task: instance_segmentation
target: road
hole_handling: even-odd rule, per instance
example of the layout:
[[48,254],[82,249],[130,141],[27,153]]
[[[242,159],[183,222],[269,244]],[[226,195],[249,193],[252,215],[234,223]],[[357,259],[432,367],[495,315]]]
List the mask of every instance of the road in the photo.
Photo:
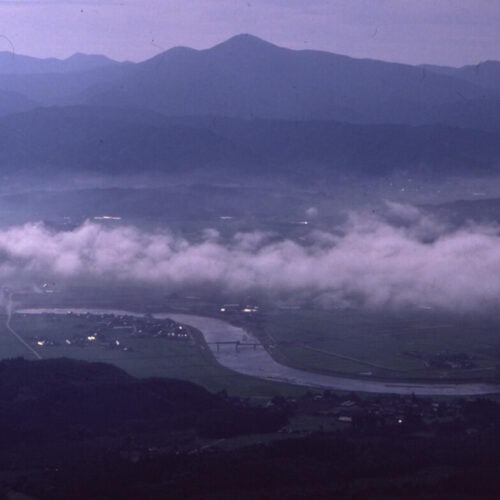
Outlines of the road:
[[11,327],[12,309],[13,306],[12,301],[12,295],[9,293],[7,296],[7,303],[5,307],[7,317],[5,324],[6,330],[12,335],[29,351],[38,359],[42,359],[42,356],[31,346]]

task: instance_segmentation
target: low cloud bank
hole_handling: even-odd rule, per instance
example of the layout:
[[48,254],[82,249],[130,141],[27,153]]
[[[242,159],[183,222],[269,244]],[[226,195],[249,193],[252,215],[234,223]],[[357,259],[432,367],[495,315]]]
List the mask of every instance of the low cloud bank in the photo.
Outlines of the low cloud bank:
[[38,223],[0,230],[0,283],[9,284],[29,280],[119,282],[161,285],[171,290],[199,286],[212,286],[235,292],[262,290],[267,292],[312,299],[326,307],[342,307],[353,305],[372,307],[394,307],[405,306],[471,310],[500,305],[500,229],[494,225],[468,226],[451,228],[411,206],[388,204],[388,213],[383,216],[352,215],[343,227],[333,232],[312,231],[304,241],[278,240],[275,235],[257,232],[236,234],[228,241],[223,241],[215,230],[206,231],[199,242],[190,242],[179,236],[166,232],[148,233],[132,227],[112,227],[88,222],[70,232],[55,232]]

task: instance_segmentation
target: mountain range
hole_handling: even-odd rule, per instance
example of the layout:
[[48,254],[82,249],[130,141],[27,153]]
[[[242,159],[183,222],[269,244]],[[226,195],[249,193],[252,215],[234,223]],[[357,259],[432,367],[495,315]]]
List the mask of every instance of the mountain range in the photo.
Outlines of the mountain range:
[[4,75],[9,74],[28,75],[44,73],[66,73],[87,71],[108,66],[115,66],[121,64],[102,55],[89,55],[81,53],[77,53],[66,59],[62,60],[54,58],[41,59],[9,52],[2,51],[0,54],[0,74]]
[[236,169],[300,168],[313,165],[329,170],[345,169],[374,174],[406,168],[443,173],[496,171],[500,164],[500,63],[493,61],[461,68],[409,65],[349,57],[320,51],[285,49],[249,35],[239,35],[203,51],[178,46],[141,63],[120,63],[101,56],[75,55],[65,60],[32,58],[0,52],[0,168],[8,172],[35,166],[44,169],[81,169],[114,173],[142,168],[164,171],[211,168],[216,165]]

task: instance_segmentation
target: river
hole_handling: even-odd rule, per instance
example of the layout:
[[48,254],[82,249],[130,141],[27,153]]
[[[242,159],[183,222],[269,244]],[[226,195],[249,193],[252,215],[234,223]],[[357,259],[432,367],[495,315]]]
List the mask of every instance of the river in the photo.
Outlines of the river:
[[[242,374],[264,379],[324,389],[372,393],[458,396],[482,395],[500,393],[500,384],[471,382],[457,383],[411,382],[384,381],[314,373],[289,367],[276,362],[256,338],[243,329],[216,318],[174,313],[160,313],[152,315],[159,319],[171,318],[175,321],[195,328],[201,331],[216,360],[225,367]],[[142,314],[121,310],[62,308],[50,309],[21,309],[15,313],[34,314],[45,313],[66,314],[70,312],[81,313],[144,316]],[[234,341],[256,345],[235,347]],[[216,344],[224,342],[233,342],[233,344]]]

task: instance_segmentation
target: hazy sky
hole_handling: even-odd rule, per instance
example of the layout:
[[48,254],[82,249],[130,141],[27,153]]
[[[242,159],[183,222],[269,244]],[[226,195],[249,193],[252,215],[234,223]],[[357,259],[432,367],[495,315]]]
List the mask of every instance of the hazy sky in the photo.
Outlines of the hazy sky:
[[292,48],[313,48],[360,57],[365,57],[416,64],[425,62],[438,64],[459,65],[475,63],[488,59],[500,59],[500,0],[85,0],[0,0],[0,49],[41,57],[66,57],[75,52],[101,53],[117,59],[142,60],[179,44],[201,49],[212,46],[237,33],[251,33],[274,43]]

